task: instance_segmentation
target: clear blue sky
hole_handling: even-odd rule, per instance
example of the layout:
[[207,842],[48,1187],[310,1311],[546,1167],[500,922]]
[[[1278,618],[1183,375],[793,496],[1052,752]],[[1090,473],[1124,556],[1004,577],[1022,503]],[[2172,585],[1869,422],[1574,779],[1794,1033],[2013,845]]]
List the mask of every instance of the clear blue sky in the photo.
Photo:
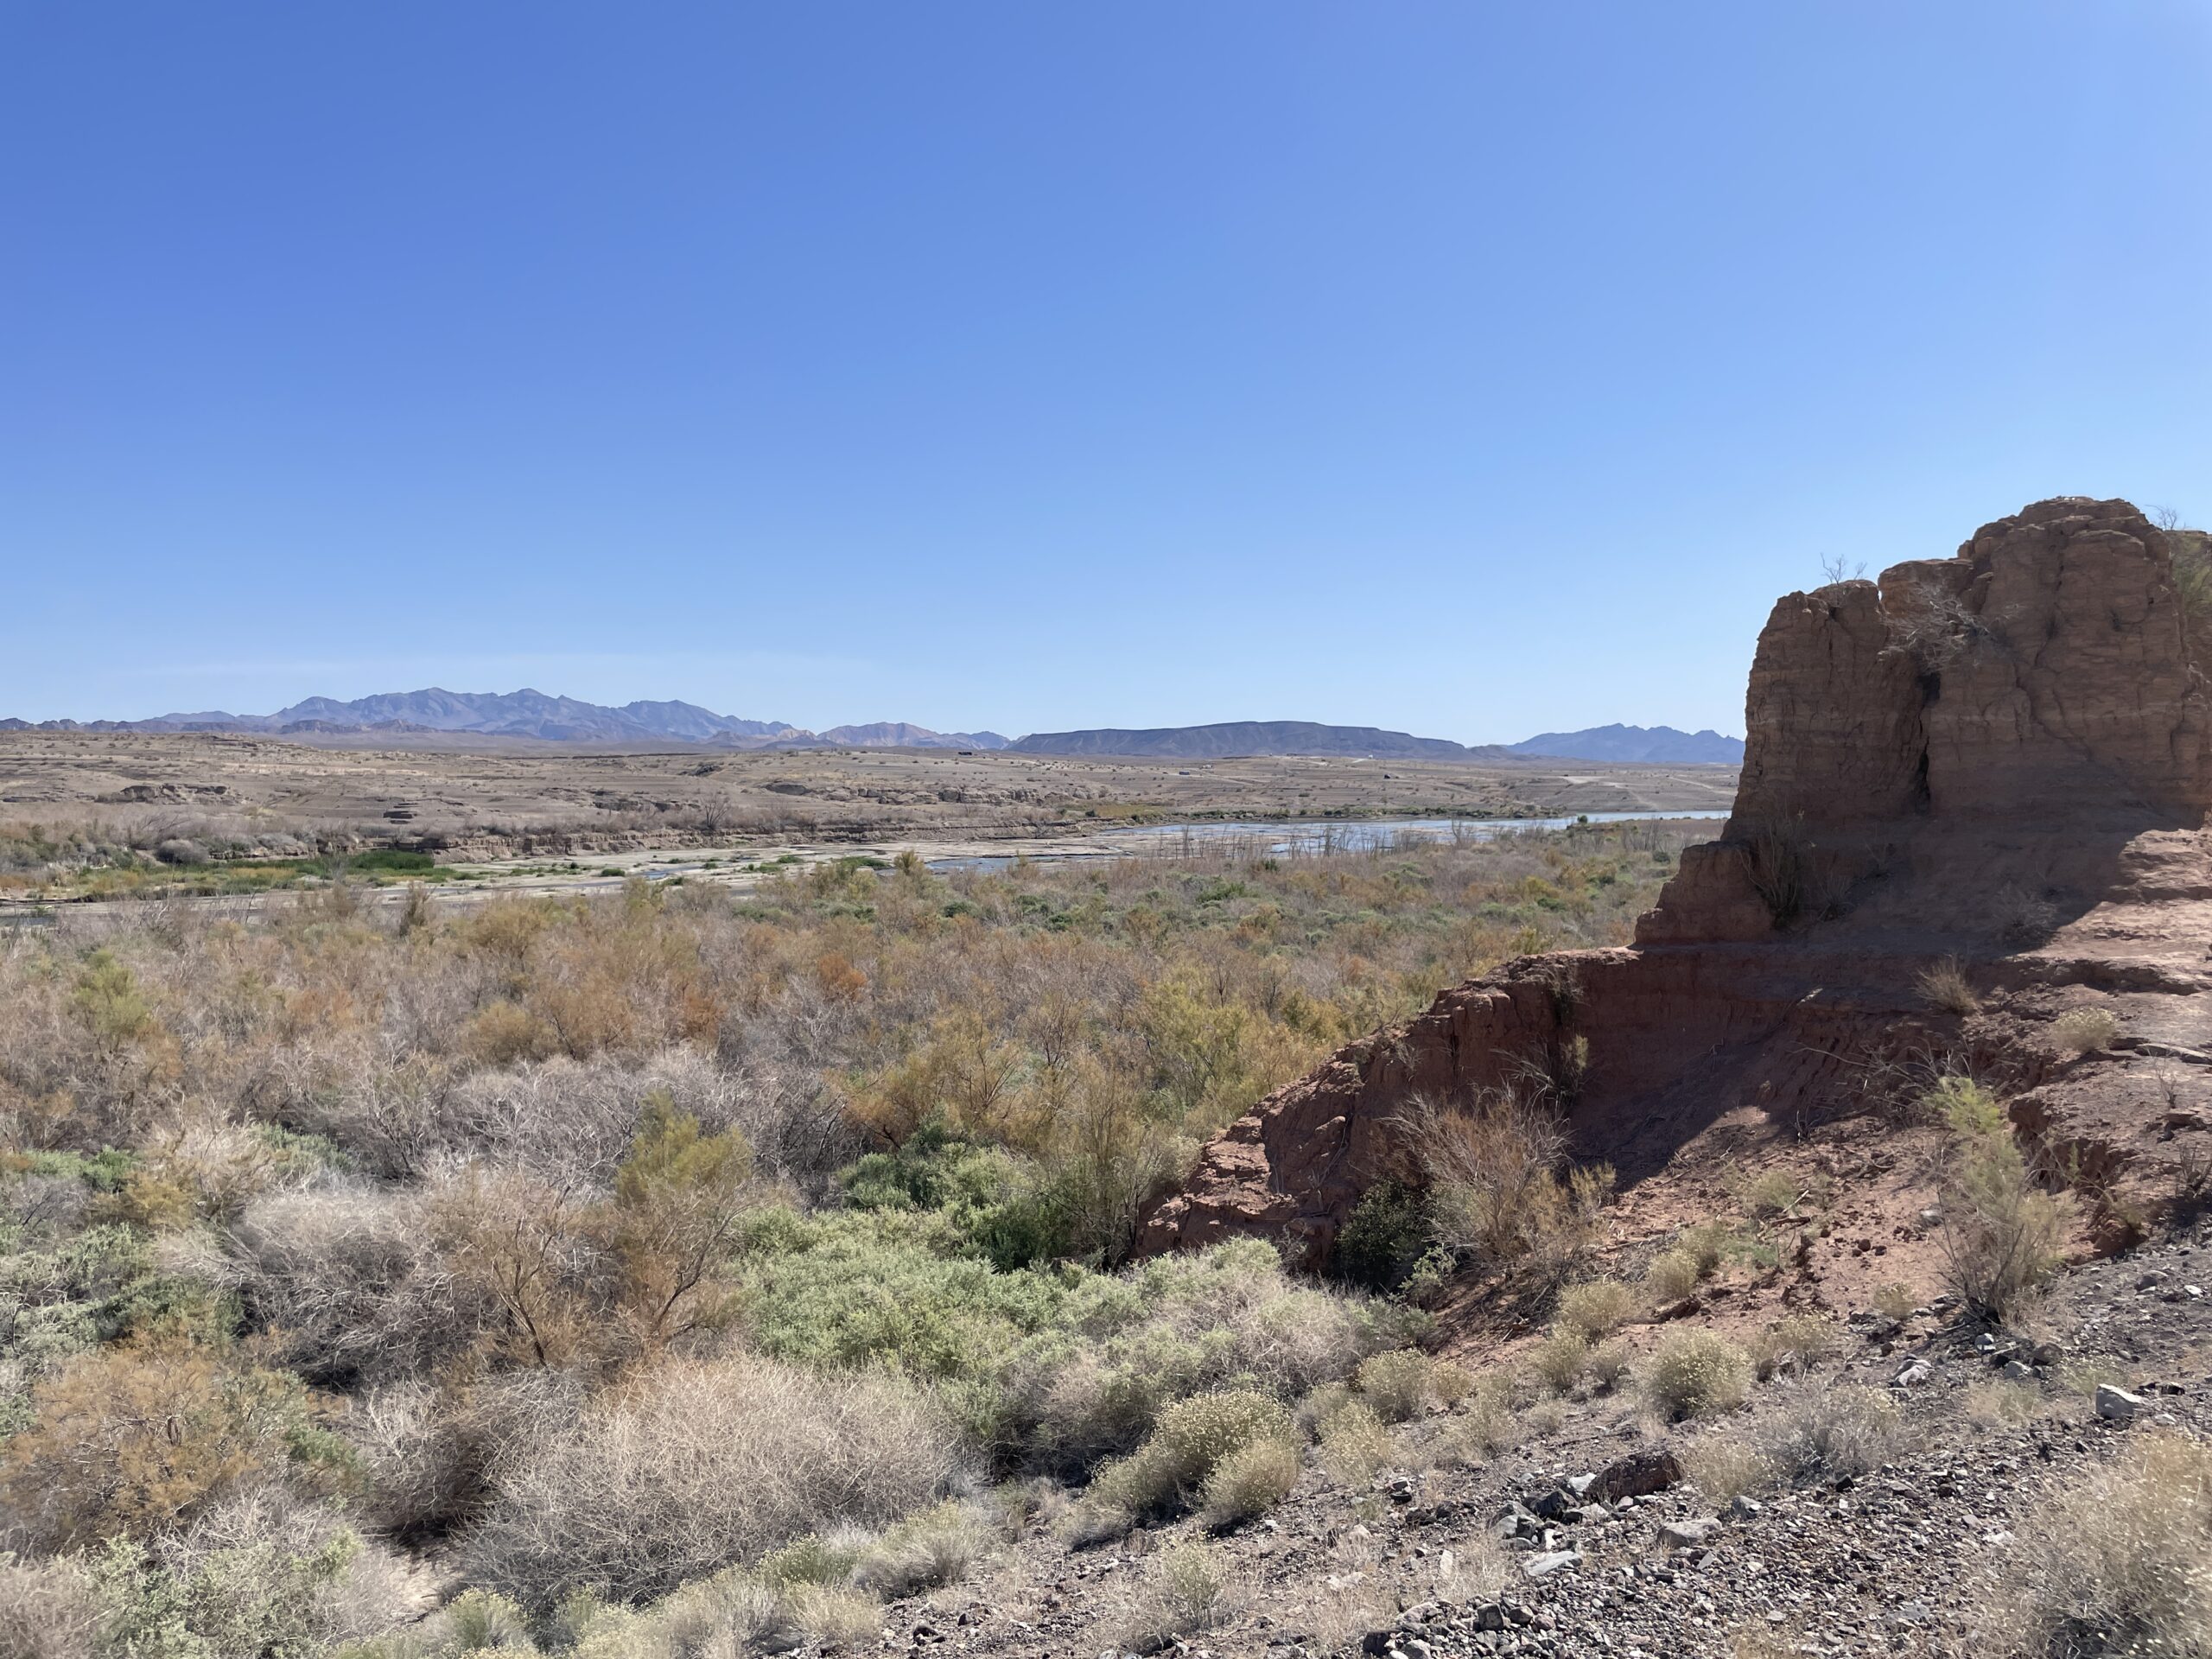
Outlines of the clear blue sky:
[[1193,3],[233,4],[0,1],[0,715],[127,716],[423,686],[676,698],[810,726],[884,717],[1002,731],[1268,717],[1379,724],[1477,741],[1617,720],[1738,730],[1751,643],[1776,593],[1818,582],[1821,563],[1946,554],[1977,524],[2049,493],[2123,494],[2212,518],[2212,4],[2154,3]]

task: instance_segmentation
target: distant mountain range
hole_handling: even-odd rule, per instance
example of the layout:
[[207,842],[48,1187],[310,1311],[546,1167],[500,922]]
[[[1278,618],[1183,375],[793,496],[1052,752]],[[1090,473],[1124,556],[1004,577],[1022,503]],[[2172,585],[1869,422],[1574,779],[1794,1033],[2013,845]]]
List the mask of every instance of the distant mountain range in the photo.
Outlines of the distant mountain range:
[[1027,735],[1007,746],[1017,753],[1170,759],[1203,759],[1252,755],[1348,756],[1498,764],[1546,758],[1687,764],[1741,764],[1743,743],[1707,730],[1692,734],[1665,727],[1649,728],[1616,725],[1572,733],[1550,733],[1513,745],[1472,746],[1378,728],[1294,721],[1243,721],[1164,728],[1099,728]]
[[1547,733],[1512,745],[1470,746],[1379,728],[1296,721],[1240,721],[1162,728],[1099,728],[1032,734],[1011,742],[995,732],[946,733],[899,721],[842,726],[817,733],[784,722],[728,716],[686,702],[639,700],[615,708],[524,690],[510,693],[458,693],[432,688],[411,692],[379,694],[347,702],[314,696],[269,715],[238,715],[221,711],[172,714],[136,721],[0,720],[0,730],[245,733],[307,738],[382,734],[405,736],[450,734],[576,743],[678,743],[741,750],[848,747],[920,747],[1012,751],[1027,753],[1192,760],[1252,755],[1310,755],[1506,764],[1543,758],[1666,764],[1741,764],[1743,742],[1713,732],[1614,725],[1570,733]]
[[315,696],[270,715],[238,715],[222,711],[174,714],[134,721],[0,721],[0,730],[182,732],[231,732],[302,736],[384,732],[404,735],[441,732],[569,742],[621,743],[675,741],[739,749],[762,748],[912,747],[997,749],[1007,746],[1006,738],[995,733],[941,733],[902,721],[845,726],[817,734],[782,721],[765,721],[724,715],[688,702],[642,700],[612,708],[526,689],[511,693],[456,693],[434,688],[412,692],[380,694],[347,702]]
[[1645,728],[1617,724],[1567,733],[1545,733],[1508,747],[1513,753],[1526,755],[1622,762],[1639,762],[1675,765],[1710,763],[1741,766],[1745,753],[1744,741],[1707,728],[1689,734],[1670,727]]
[[1336,726],[1302,721],[1236,721],[1192,727],[1138,729],[1103,728],[1026,735],[1007,746],[1014,752],[1070,755],[1200,759],[1255,755],[1352,756],[1451,761],[1510,760],[1510,752],[1496,745],[1471,748],[1447,740],[1425,738],[1372,728]]

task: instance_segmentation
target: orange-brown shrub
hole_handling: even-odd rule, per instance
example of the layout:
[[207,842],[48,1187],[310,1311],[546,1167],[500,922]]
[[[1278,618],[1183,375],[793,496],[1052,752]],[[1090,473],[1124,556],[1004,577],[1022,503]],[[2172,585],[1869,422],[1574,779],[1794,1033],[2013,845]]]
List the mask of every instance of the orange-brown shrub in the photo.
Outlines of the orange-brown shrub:
[[159,1334],[82,1356],[32,1390],[33,1422],[0,1446],[0,1510],[9,1530],[38,1550],[64,1549],[105,1538],[173,1527],[226,1493],[296,1471],[302,1461],[333,1467],[335,1446],[315,1433],[319,1407],[296,1378],[249,1363],[238,1363],[188,1337]]

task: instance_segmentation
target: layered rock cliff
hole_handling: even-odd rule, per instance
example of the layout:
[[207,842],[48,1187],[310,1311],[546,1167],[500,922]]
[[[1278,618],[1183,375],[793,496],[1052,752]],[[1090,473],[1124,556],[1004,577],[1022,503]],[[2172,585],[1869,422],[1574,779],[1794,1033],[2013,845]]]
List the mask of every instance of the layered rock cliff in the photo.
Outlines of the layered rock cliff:
[[[1747,755],[1733,814],[1719,840],[1691,849],[1629,949],[1529,958],[1444,993],[1424,1015],[1354,1045],[1262,1103],[1208,1147],[1192,1179],[1147,1219],[1144,1247],[1158,1251],[1251,1231],[1278,1237],[1318,1264],[1358,1195],[1404,1163],[1401,1116],[1413,1096],[1464,1101],[1548,1065],[1579,1039],[1590,1062],[1571,1116],[1580,1152],[1613,1160],[1630,1184],[1661,1167],[1715,1114],[1749,1101],[1801,1123],[1861,1109],[1897,1054],[1942,1055],[2004,1077],[2019,1124],[2072,1160],[2156,1185],[2212,1088],[2207,942],[2212,942],[2212,868],[2200,832],[2212,795],[2212,709],[2164,534],[2127,502],[2068,498],[2039,503],[1979,530],[1952,558],[1921,560],[1778,601],[1758,643],[1746,697]],[[2108,1056],[2067,1059],[2048,1030],[2057,1013],[2087,1001],[2111,1007],[2126,1033]],[[1965,963],[1986,1001],[1971,1020],[1930,1008],[1915,987],[1924,969],[1946,957]]]

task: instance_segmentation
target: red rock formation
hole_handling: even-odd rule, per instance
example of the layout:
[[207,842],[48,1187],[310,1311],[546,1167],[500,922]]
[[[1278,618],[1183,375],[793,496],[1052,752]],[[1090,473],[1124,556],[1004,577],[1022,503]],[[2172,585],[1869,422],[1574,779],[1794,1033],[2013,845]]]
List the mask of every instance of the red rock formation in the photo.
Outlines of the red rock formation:
[[1735,826],[1798,820],[1820,829],[1927,815],[2005,818],[2137,810],[2198,821],[2212,801],[2212,704],[2190,659],[2164,535],[2129,504],[2062,498],[1981,528],[1952,559],[1901,563],[1874,583],[1849,582],[1779,601],[1758,646],[1747,699],[1748,744]]
[[[2212,1094],[2205,942],[2212,937],[2212,865],[2198,833],[2212,795],[2212,702],[2195,666],[2164,536],[2129,504],[2069,498],[2041,503],[1978,531],[1953,559],[1923,561],[1779,601],[1759,639],[1747,691],[1747,755],[1733,816],[1719,841],[1690,849],[1630,949],[1526,959],[1443,994],[1425,1015],[1346,1047],[1311,1075],[1270,1096],[1208,1147],[1193,1177],[1147,1219],[1144,1249],[1187,1248],[1237,1232],[1274,1235],[1318,1263],[1361,1192],[1403,1162],[1400,1116],[1413,1096],[1465,1100],[1582,1039],[1591,1063],[1572,1121],[1585,1154],[1611,1158],[1630,1181],[1655,1168],[1717,1110],[1748,1098],[1799,1117],[1849,1110],[1866,1089],[1869,1058],[1916,1042],[1999,1049],[2025,1094],[2015,1118],[2048,1141],[2096,1148],[2115,1169],[2145,1150],[2181,1092]],[[2056,1052],[2038,1023],[2083,996],[2113,1004],[2145,1060],[2055,1071]],[[1970,1033],[1921,1005],[1916,976],[1941,955],[1968,961],[1995,1001]]]

